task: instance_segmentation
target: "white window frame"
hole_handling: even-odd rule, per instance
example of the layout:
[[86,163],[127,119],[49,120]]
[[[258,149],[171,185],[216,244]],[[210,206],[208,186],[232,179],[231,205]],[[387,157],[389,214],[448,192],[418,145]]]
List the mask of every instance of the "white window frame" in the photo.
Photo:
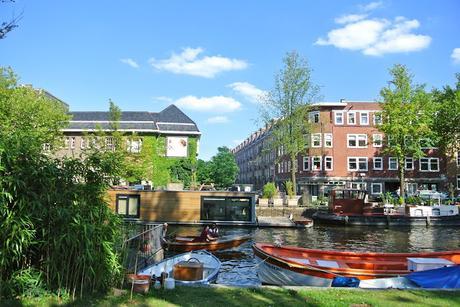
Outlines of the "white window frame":
[[[333,169],[333,157],[331,156],[325,156],[324,159],[324,170],[327,171],[332,171]],[[330,168],[327,167],[327,160],[330,160]]]
[[76,137],[70,137],[70,149],[75,149],[76,141]]
[[[344,125],[345,119],[344,112],[342,111],[334,111],[334,124],[337,125]],[[341,123],[337,122],[338,116],[336,115],[341,114]]]
[[[388,170],[397,170],[399,169],[398,160],[396,157],[389,157],[388,160]],[[393,160],[396,164],[396,168],[392,168],[391,166]]]
[[[381,124],[382,124],[383,120],[382,119],[382,113],[380,112],[374,112],[373,117],[373,123],[375,126]],[[378,114],[379,118],[380,116],[380,120],[378,122],[376,119]]]
[[[420,158],[419,163],[419,171],[422,172],[439,172],[440,170],[440,159],[435,157],[426,157],[424,158]],[[428,170],[422,170],[422,160],[427,160],[428,166]],[[436,170],[432,170],[431,165],[431,161],[433,160],[437,161],[437,168]]]
[[[371,194],[374,195],[379,195],[383,193],[383,184],[381,183],[371,183]],[[379,187],[379,191],[378,193],[374,191],[374,187],[378,187],[377,186]]]
[[[138,139],[128,139],[127,142],[127,151],[131,153],[140,153],[142,149],[142,139],[140,138],[136,138]],[[137,144],[137,148],[133,146],[136,142]]]
[[[373,157],[373,170],[383,170],[383,157]],[[378,168],[379,167],[376,167],[376,161],[380,161],[380,165],[382,165]]]
[[65,137],[64,142],[64,148],[68,149],[70,146],[70,137]]
[[[368,170],[368,158],[366,157],[347,157],[347,170],[350,171],[356,171],[367,172]],[[364,169],[362,169],[358,166],[360,166],[360,159],[364,159],[366,162],[366,168]],[[350,169],[350,160],[351,160],[354,159],[357,167],[356,169]]]
[[[302,170],[305,171],[309,171],[310,169],[310,157],[308,156],[303,156],[302,165]],[[307,168],[305,168],[305,163],[307,163]]]
[[[321,171],[322,169],[322,157],[320,156],[312,156],[311,159],[311,167],[310,165],[311,171]],[[313,166],[314,168],[315,159],[317,163],[318,161],[319,163],[319,167],[318,169],[314,169]]]
[[[322,145],[322,137],[321,133],[315,133],[311,134],[311,147],[316,148],[320,148]],[[318,142],[319,140],[319,145],[315,145],[315,137]]]
[[[383,134],[373,134],[372,138],[373,140],[373,147],[377,147],[376,148],[384,146],[383,145]],[[380,144],[376,143],[376,141],[380,141]],[[377,137],[379,138],[376,138]]]
[[[360,121],[360,125],[364,126],[368,126],[370,121],[369,120],[369,112],[367,111],[360,111],[360,117],[359,115]],[[362,118],[363,120],[363,115],[366,115],[366,123],[363,123]]]
[[[414,162],[414,158],[410,157],[405,157],[405,170],[413,170],[415,169]],[[408,161],[410,160],[412,164],[412,166],[410,169],[408,166]]]
[[460,151],[457,151],[457,167],[460,167]]
[[[357,124],[356,111],[348,111],[347,114],[347,124],[350,125],[355,125]],[[350,120],[351,116],[350,118],[350,115],[353,114],[354,123],[351,123]]]
[[457,190],[460,190],[460,175],[457,175]]
[[[368,142],[367,135],[365,134],[347,134],[347,147],[350,148],[367,148],[368,146]],[[354,137],[356,140],[356,146],[350,146],[349,142],[352,137]],[[366,145],[364,146],[360,146],[359,144],[360,140],[364,140]]]
[[[331,133],[324,133],[324,147],[328,148],[332,148],[333,146],[333,134]],[[328,142],[330,142],[330,145],[328,145]]]
[[[320,111],[311,111],[313,112],[309,112],[309,119],[311,123],[320,123]],[[318,121],[315,120],[316,114],[318,117]]]

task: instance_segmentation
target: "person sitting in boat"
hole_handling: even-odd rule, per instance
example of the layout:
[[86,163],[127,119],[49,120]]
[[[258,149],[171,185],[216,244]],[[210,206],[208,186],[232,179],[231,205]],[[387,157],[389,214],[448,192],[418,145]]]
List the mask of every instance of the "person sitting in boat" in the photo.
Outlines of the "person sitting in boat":
[[216,240],[218,239],[219,235],[219,231],[216,223],[213,223],[210,228],[208,232],[210,233],[208,234]]
[[209,242],[217,240],[218,239],[214,237],[210,234],[210,230],[211,228],[209,225],[205,225],[200,235],[197,239],[197,241],[202,242]]

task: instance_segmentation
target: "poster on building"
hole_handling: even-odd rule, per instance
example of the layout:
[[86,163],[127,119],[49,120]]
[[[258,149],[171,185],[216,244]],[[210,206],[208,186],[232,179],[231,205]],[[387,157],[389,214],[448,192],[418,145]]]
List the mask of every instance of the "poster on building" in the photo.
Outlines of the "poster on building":
[[188,138],[186,137],[174,137],[171,136],[167,137],[167,151],[166,153],[168,157],[186,157],[188,152]]

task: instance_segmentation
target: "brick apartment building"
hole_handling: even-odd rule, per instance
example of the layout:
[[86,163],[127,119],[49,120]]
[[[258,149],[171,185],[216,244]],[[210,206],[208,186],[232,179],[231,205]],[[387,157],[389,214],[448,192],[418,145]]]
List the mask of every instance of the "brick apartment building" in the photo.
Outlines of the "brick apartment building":
[[[397,159],[382,154],[385,136],[375,126],[381,121],[379,102],[361,102],[341,101],[341,102],[314,103],[314,111],[309,113],[309,119],[312,125],[309,148],[297,157],[298,168],[296,174],[299,192],[305,190],[314,196],[326,194],[334,187],[360,188],[365,189],[373,196],[389,191],[396,191],[399,187]],[[253,133],[242,143],[232,150],[240,170],[237,182],[254,184],[258,190],[267,182],[273,181],[279,184],[290,179],[291,162],[284,156],[281,148],[276,152],[267,152],[270,130],[266,127]],[[409,195],[420,189],[447,190],[447,185],[450,181],[460,191],[460,158],[458,154],[453,160],[440,154],[437,148],[425,148],[426,156],[420,159],[406,157],[406,188]],[[280,162],[275,164],[276,159]]]

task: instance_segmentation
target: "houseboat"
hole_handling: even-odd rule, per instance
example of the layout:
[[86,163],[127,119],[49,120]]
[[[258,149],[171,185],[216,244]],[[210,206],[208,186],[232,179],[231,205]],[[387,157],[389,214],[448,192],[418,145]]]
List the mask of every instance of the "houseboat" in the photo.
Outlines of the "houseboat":
[[318,211],[313,214],[313,219],[318,223],[357,226],[426,226],[460,226],[459,207],[454,205],[420,206],[405,205],[395,209],[371,204],[367,202],[367,193],[363,190],[333,190],[330,195],[329,207],[327,211]]

